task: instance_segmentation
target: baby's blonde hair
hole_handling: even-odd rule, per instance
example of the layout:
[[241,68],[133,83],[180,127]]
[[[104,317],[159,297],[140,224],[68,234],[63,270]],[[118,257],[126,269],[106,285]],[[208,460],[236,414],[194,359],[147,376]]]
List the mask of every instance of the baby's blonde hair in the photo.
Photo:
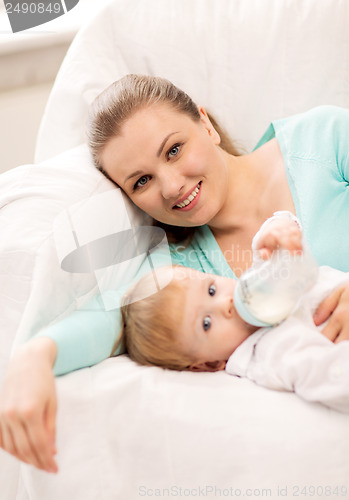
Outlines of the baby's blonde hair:
[[174,279],[165,287],[141,300],[136,300],[140,290],[148,290],[154,283],[151,273],[141,278],[131,290],[126,293],[122,301],[121,311],[122,319],[122,331],[119,340],[113,349],[113,353],[118,344],[122,343],[131,359],[143,365],[154,365],[174,370],[190,370],[192,365],[195,361],[193,357],[183,351],[178,341],[178,332],[181,327],[186,296],[186,288],[184,280],[178,280]]

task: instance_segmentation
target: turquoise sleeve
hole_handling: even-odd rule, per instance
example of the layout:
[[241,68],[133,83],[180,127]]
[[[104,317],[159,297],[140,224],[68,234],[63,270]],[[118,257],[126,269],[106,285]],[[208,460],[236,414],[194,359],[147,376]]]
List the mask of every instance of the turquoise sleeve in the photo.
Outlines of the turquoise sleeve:
[[[116,309],[109,311],[105,310],[100,296],[96,296],[87,305],[84,309],[76,311],[65,318],[41,330],[35,337],[48,336],[54,340],[57,346],[57,356],[54,367],[54,375],[61,375],[75,370],[93,365],[109,357],[120,330],[120,310]],[[118,352],[114,354],[119,354],[122,352]]]
[[326,126],[332,128],[334,147],[336,154],[336,158],[339,171],[342,178],[345,182],[349,183],[349,113],[349,109],[339,108],[329,108],[335,110],[330,119],[330,123]]

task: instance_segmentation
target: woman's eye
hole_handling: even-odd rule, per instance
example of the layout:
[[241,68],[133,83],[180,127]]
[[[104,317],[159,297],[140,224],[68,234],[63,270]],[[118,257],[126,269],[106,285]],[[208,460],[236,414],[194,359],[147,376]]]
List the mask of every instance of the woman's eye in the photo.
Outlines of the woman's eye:
[[178,152],[179,154],[180,144],[176,144],[168,151],[167,155],[169,158],[177,156]]
[[208,290],[210,296],[214,296],[216,292],[216,286],[214,285],[210,285],[210,286]]
[[211,326],[211,318],[208,316],[206,316],[203,320],[203,328],[205,331],[209,330],[209,329]]
[[135,182],[134,189],[138,189],[137,188],[145,186],[148,181],[148,176],[145,176],[141,177],[136,183]]

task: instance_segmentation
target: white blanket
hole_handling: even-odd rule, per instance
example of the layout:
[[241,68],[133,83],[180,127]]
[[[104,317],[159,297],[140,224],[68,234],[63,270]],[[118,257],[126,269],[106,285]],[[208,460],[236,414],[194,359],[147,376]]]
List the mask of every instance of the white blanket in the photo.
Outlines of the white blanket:
[[347,457],[349,452],[349,434],[348,417],[315,404],[306,404],[293,394],[275,392],[258,387],[250,381],[229,376],[225,372],[213,373],[179,373],[156,368],[136,366],[125,354],[117,359],[110,359],[90,369],[85,369],[60,378],[57,383],[59,400],[58,421],[58,476],[53,476],[23,465],[22,476],[25,488],[34,499],[61,500],[65,498],[93,500],[136,499],[142,496],[155,496],[155,489],[160,490],[159,498],[170,497],[162,490],[182,488],[182,497],[190,496],[183,491],[192,489],[190,499],[199,496],[198,489],[204,487],[208,499],[227,496],[226,492],[219,495],[207,488],[235,491],[235,496],[249,495],[248,490],[255,491],[253,498],[264,489],[269,489],[268,498],[278,498],[278,488],[288,489],[291,498],[296,487],[348,486],[349,468]]

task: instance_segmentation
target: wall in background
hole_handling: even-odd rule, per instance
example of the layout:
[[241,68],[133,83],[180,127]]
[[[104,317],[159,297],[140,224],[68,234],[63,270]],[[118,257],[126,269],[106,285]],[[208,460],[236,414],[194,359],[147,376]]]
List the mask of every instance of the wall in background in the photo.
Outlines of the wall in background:
[[20,165],[29,163],[33,163],[36,138],[43,113],[53,82],[6,91],[0,93],[0,146],[1,150],[0,157],[0,173]]
[[60,66],[76,31],[61,33],[27,35],[28,39],[10,38],[7,41],[0,36],[0,173],[22,164],[33,162],[36,139],[40,123],[49,94]]
[[13,35],[2,1],[0,0],[0,173],[20,165],[33,162],[36,139],[39,127],[48,97],[58,70],[72,40],[80,26],[95,16],[97,11],[103,7],[110,0],[80,0],[77,6],[67,14],[46,24]]
[[49,94],[60,66],[76,31],[71,30],[61,33],[55,33],[27,35],[27,38],[7,37],[2,38],[0,32],[0,173],[20,165],[33,162],[36,139],[39,127]]

